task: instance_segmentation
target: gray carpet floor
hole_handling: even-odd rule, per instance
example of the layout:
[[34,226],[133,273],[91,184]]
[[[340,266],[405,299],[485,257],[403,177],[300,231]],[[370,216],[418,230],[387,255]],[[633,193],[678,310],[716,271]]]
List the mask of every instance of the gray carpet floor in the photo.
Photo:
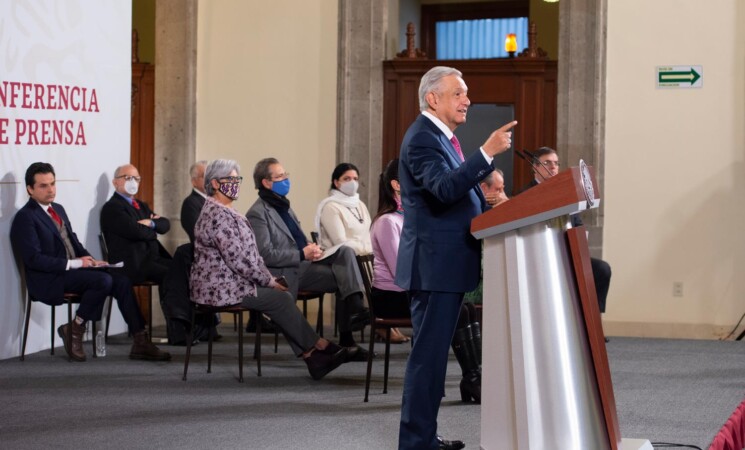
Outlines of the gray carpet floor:
[[[175,356],[169,364],[128,360],[130,342],[124,335],[110,338],[107,356],[82,363],[69,363],[62,347],[52,356],[46,351],[27,356],[23,363],[16,358],[0,362],[0,449],[80,448],[141,449],[243,448],[260,449],[396,449],[402,380],[409,345],[393,345],[388,394],[382,394],[382,356],[374,364],[370,403],[363,403],[365,363],[347,363],[320,381],[312,381],[303,362],[295,358],[281,337],[278,354],[273,353],[273,336],[263,337],[262,377],[256,377],[256,363],[250,359],[253,334],[246,339],[245,383],[238,383],[236,336],[230,325],[219,329],[224,338],[216,344],[212,374],[206,374],[206,343],[193,348],[188,381],[181,381],[185,348],[164,346]],[[704,449],[745,395],[745,342],[645,339],[612,337],[608,347],[622,436],[696,445]],[[456,361],[451,355],[446,390],[439,418],[439,431],[447,437],[463,439],[469,449],[479,449],[480,406],[460,403],[458,389],[460,374]],[[384,345],[376,344],[381,354]]]

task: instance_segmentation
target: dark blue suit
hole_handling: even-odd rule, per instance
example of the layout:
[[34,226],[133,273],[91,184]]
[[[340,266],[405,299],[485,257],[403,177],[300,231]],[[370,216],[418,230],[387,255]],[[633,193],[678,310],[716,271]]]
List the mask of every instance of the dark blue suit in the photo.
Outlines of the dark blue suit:
[[[118,301],[119,308],[132,333],[144,330],[144,320],[134,300],[131,285],[126,277],[113,275],[99,269],[80,269],[66,270],[68,259],[62,237],[54,222],[44,209],[34,200],[30,199],[18,212],[13,219],[10,235],[14,250],[20,255],[25,267],[28,292],[32,299],[51,305],[63,304],[63,294],[67,292],[81,294],[81,300],[77,315],[86,320],[99,320],[106,297],[112,294]],[[73,231],[68,217],[63,206],[52,202],[52,207],[62,220],[75,253],[74,258],[90,256],[89,252],[84,248]]]
[[426,116],[420,115],[407,131],[402,144],[399,171],[404,213],[404,222],[399,248],[396,278],[396,284],[411,292],[411,308],[414,333],[414,345],[408,362],[405,376],[399,442],[399,449],[418,449],[439,448],[436,439],[438,409],[443,392],[449,348],[457,322],[464,293],[473,290],[480,280],[481,244],[470,233],[471,220],[486,210],[488,205],[477,183],[493,170],[479,150],[462,163],[452,144],[441,130]]

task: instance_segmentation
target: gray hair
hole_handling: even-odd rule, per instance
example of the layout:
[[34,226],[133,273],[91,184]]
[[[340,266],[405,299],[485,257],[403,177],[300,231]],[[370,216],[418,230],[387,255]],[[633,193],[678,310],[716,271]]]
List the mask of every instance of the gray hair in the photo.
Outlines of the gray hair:
[[425,111],[430,107],[426,99],[426,95],[430,92],[438,92],[440,83],[443,78],[449,76],[454,75],[462,78],[462,73],[456,69],[444,66],[436,66],[423,75],[420,84],[418,93],[419,95],[420,110]]
[[205,192],[208,196],[212,196],[215,194],[215,190],[211,184],[211,180],[215,179],[219,180],[219,179],[228,177],[232,171],[236,171],[237,174],[240,175],[240,166],[235,160],[219,159],[213,161],[208,164],[205,170]]
[[207,160],[200,160],[191,165],[189,171],[191,179],[196,179],[197,177],[197,170],[199,166],[207,166],[208,162]]
[[129,166],[135,167],[131,164],[126,164],[119,166],[115,169],[114,174],[114,178],[118,178],[123,170],[127,167],[131,167]]
[[269,158],[265,158],[259,161],[256,165],[253,174],[254,183],[257,190],[262,187],[262,180],[266,179],[270,179],[272,174],[269,168],[275,164],[279,164],[279,161],[275,158],[271,157]]
[[492,172],[483,179],[482,178],[481,182],[486,184],[486,186],[491,188],[494,184],[494,180],[493,176],[495,173],[500,175],[503,179],[504,177],[503,171],[497,168],[495,168],[493,172]]

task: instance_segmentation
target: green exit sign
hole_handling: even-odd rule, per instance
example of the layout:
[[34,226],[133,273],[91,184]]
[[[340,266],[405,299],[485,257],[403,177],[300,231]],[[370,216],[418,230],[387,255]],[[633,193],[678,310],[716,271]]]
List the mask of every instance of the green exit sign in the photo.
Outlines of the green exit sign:
[[703,86],[703,70],[702,66],[687,66],[656,66],[656,79],[658,88],[699,88]]

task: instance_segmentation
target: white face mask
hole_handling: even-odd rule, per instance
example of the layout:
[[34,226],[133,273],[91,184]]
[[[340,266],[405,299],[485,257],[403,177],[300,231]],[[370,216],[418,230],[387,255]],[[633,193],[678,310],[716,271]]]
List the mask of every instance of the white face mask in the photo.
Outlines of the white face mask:
[[347,182],[341,183],[338,189],[340,191],[348,196],[352,196],[356,194],[358,190],[358,186],[359,186],[357,181],[352,180]]
[[136,180],[130,180],[125,182],[124,187],[125,192],[129,193],[128,194],[133,196],[137,194],[138,190],[139,184]]

